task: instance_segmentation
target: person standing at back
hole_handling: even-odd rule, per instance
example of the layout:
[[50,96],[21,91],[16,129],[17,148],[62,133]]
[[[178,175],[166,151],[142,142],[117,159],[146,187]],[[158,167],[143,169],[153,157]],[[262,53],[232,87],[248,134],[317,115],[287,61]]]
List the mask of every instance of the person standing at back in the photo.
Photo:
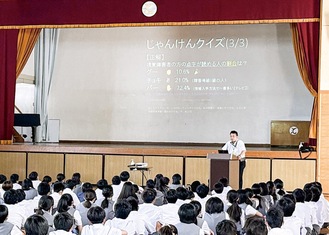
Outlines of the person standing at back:
[[244,169],[246,165],[245,157],[246,149],[245,145],[243,141],[238,139],[238,132],[234,130],[233,129],[230,133],[230,141],[227,142],[222,148],[222,150],[227,150],[230,155],[232,155],[232,158],[236,158],[239,159],[239,189],[242,189],[243,183],[243,175]]

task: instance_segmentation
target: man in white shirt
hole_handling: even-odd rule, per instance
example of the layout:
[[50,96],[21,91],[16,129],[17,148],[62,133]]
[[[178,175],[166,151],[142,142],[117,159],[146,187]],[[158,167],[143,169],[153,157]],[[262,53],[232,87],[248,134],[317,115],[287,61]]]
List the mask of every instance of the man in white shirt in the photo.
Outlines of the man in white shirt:
[[273,207],[269,209],[266,216],[266,221],[269,228],[269,232],[268,235],[293,235],[291,231],[281,228],[283,221],[284,214],[282,210],[276,207]]
[[176,203],[177,199],[176,190],[172,189],[171,189],[166,192],[166,198],[168,203],[163,205],[159,207],[161,211],[162,217],[162,221],[159,222],[162,224],[172,224],[172,225],[176,224],[180,222],[178,214],[179,207]]
[[245,145],[243,141],[238,139],[238,132],[234,130],[233,129],[230,133],[230,141],[227,142],[222,148],[222,150],[227,150],[230,155],[233,157],[231,158],[235,158],[239,159],[239,189],[241,189],[243,185],[243,175],[244,169],[246,165],[245,157],[246,149]]
[[69,213],[65,212],[63,213],[58,213],[54,218],[54,226],[56,230],[57,231],[50,232],[49,235],[72,235],[72,231],[74,222],[74,219]]
[[293,216],[293,213],[295,209],[295,204],[290,198],[284,197],[278,201],[277,206],[283,211],[284,215],[282,228],[292,231],[293,235],[300,235],[302,234],[303,226],[303,222],[300,218]]
[[77,196],[73,191],[74,188],[76,184],[73,180],[70,179],[66,181],[66,188],[64,189],[62,194],[66,194],[67,193],[71,195],[73,199],[74,203],[75,207],[76,206],[81,203],[80,202],[80,201]]

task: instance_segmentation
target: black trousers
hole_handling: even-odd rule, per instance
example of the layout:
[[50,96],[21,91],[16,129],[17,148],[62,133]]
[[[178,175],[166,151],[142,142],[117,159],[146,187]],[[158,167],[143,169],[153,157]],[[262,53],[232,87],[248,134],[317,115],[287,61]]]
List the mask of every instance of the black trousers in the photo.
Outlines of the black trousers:
[[243,175],[244,169],[246,166],[246,162],[244,159],[243,161],[239,161],[239,189],[242,189],[243,185]]

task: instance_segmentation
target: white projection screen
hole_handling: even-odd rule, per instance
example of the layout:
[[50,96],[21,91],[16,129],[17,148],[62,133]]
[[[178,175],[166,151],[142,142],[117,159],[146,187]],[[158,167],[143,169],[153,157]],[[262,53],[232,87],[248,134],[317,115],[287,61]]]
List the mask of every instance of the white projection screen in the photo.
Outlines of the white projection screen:
[[250,144],[270,144],[270,120],[310,120],[313,99],[303,83],[297,67],[293,49],[289,24],[270,24],[268,25],[236,25],[133,27],[97,29],[61,29],[49,102],[49,119],[60,119],[60,140],[150,142],[197,143],[222,143],[228,140],[229,132],[234,129],[238,131],[241,139]]

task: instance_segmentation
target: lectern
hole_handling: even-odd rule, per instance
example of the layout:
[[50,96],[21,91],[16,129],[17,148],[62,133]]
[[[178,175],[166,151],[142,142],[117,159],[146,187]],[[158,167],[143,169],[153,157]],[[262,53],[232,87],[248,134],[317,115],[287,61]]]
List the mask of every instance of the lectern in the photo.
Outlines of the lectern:
[[208,154],[207,157],[210,161],[210,170],[209,183],[209,187],[212,188],[215,183],[217,183],[220,178],[225,177],[229,179],[229,183],[232,188],[234,189],[238,189],[239,187],[239,160],[237,159],[231,159],[231,155],[227,153],[220,153],[218,154]]

